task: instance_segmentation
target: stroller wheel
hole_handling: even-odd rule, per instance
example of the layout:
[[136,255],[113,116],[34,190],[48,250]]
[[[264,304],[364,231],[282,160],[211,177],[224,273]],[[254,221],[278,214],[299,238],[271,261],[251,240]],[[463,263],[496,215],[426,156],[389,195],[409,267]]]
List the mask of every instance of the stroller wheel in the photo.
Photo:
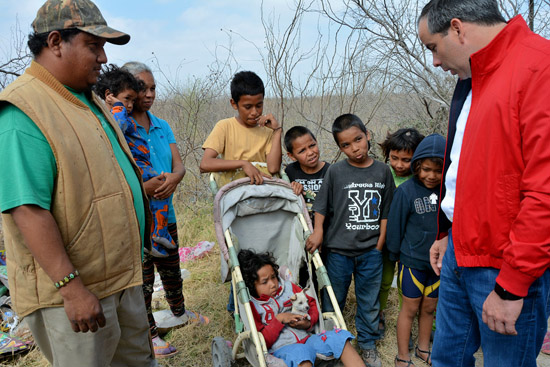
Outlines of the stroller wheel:
[[212,352],[212,363],[213,367],[230,367],[232,364],[232,351],[226,341],[223,337],[215,337],[212,342],[211,350]]

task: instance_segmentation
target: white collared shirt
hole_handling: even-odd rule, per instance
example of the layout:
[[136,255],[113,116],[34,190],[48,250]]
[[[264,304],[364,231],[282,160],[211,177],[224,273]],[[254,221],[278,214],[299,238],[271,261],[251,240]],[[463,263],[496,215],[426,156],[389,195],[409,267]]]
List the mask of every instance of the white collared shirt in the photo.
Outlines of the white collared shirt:
[[448,219],[452,222],[453,218],[455,202],[456,186],[456,181],[460,156],[464,133],[470,110],[472,99],[472,92],[471,89],[465,101],[457,121],[456,127],[456,131],[450,154],[451,163],[446,174],[445,183],[446,193],[441,205],[441,209],[446,215]]

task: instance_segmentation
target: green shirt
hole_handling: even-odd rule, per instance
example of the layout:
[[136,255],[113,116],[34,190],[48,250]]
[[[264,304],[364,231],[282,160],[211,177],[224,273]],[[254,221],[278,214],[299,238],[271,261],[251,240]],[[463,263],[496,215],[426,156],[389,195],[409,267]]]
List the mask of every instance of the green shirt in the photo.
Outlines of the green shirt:
[[399,176],[397,176],[394,170],[390,164],[390,169],[392,174],[395,185],[397,187],[401,184],[405,182],[413,176],[412,174],[408,176],[403,177]]
[[[55,157],[49,143],[35,123],[23,112],[14,105],[6,104],[0,108],[0,178],[0,211],[5,212],[22,205],[36,205],[47,210],[51,210],[51,203],[57,171]],[[100,121],[110,141],[116,158],[132,191],[134,206],[139,224],[143,248],[143,240],[145,232],[145,211],[140,182],[129,159],[124,153],[117,139],[116,134],[99,109],[85,95],[68,88],[71,93],[88,106]]]

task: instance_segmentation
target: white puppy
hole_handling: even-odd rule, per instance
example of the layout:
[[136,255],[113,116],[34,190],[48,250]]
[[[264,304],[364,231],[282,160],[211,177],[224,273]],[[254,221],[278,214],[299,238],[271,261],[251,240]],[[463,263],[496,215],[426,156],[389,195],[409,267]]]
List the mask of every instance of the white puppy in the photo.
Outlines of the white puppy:
[[292,302],[292,308],[290,312],[294,314],[296,314],[304,316],[310,321],[310,317],[308,313],[310,307],[304,289],[304,291],[297,293],[294,294],[290,299]]

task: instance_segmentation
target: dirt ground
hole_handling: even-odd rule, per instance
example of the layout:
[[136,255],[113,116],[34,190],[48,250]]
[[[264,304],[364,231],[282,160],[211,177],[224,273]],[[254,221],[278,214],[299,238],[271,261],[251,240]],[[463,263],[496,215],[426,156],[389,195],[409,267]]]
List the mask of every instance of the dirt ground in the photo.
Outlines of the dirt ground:
[[[182,264],[190,272],[191,276],[185,280],[183,284],[186,308],[198,311],[210,318],[210,323],[206,325],[192,325],[171,331],[165,338],[178,349],[179,353],[168,359],[159,360],[161,366],[168,367],[174,366],[197,367],[212,366],[211,351],[211,342],[214,337],[221,336],[228,340],[235,341],[236,336],[233,330],[233,322],[225,309],[229,290],[228,285],[220,283],[219,268],[220,260],[219,249],[216,245],[213,250],[204,257],[198,260]],[[180,244],[184,246],[190,246],[195,244],[200,240],[216,241],[211,223],[208,219],[211,214],[211,207],[203,207],[199,205],[183,211],[178,215],[181,219],[180,238]],[[396,289],[391,289],[386,317],[387,327],[386,338],[378,343],[378,347],[383,367],[393,367],[397,348],[395,331],[398,305]],[[49,365],[36,348],[27,355],[8,361],[2,361],[0,364],[18,367],[45,367]],[[347,305],[343,312],[350,331],[355,332],[354,321],[356,301],[353,292],[349,293]],[[538,367],[550,367],[550,356],[541,354],[537,361]],[[153,306],[155,310],[168,308],[163,298],[154,301]],[[481,351],[476,354],[477,361],[476,366],[483,366],[483,357]],[[412,359],[417,367],[428,366],[413,355]],[[248,366],[245,360],[240,360],[233,366]],[[412,333],[416,337],[416,327]]]

